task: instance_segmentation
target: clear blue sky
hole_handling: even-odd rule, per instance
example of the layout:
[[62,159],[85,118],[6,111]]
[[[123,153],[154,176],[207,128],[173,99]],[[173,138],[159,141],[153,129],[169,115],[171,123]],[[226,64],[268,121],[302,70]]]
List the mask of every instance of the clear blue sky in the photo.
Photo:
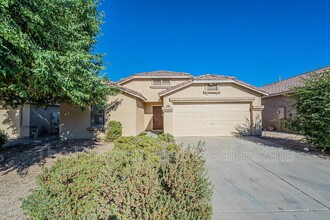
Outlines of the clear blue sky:
[[157,70],[185,71],[195,75],[210,73],[234,76],[243,81],[259,86],[276,81],[279,74],[285,78],[330,65],[330,0],[191,0],[102,0],[101,10],[105,12],[105,23],[102,27],[103,35],[96,46],[98,52],[106,53],[105,59],[108,77],[115,81],[134,73]]

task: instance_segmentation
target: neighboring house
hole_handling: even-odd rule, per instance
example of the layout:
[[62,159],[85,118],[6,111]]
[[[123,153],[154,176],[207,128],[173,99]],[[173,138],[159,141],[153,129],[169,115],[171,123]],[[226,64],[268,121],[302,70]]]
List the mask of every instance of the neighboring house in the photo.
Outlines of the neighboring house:
[[264,105],[264,109],[262,113],[262,121],[263,127],[269,130],[274,130],[284,131],[286,130],[285,125],[285,121],[295,115],[295,110],[292,108],[293,102],[288,96],[288,95],[293,93],[292,88],[303,85],[303,79],[310,78],[312,74],[316,74],[321,73],[327,70],[330,70],[330,66],[313,71],[309,72],[293,77],[277,82],[259,88],[265,91],[270,95],[262,98],[262,105]]
[[0,130],[3,130],[8,135],[10,139],[18,138],[22,138],[34,136],[35,134],[39,135],[46,134],[58,134],[59,130],[59,105],[54,105],[50,106],[46,109],[42,108],[38,108],[32,104],[26,104],[21,107],[15,109],[8,107],[9,108],[0,107]]
[[156,71],[145,73],[135,74],[118,82],[118,85],[122,92],[117,96],[113,97],[109,97],[108,102],[113,108],[108,114],[102,110],[93,107],[83,111],[80,108],[66,104],[61,104],[60,109],[60,115],[61,119],[60,132],[61,137],[65,139],[69,139],[92,138],[100,132],[108,120],[116,120],[121,122],[123,126],[123,136],[134,136],[144,131],[161,131],[172,134],[175,136],[233,136],[236,126],[243,125],[248,120],[251,126],[258,118],[261,118],[261,112],[263,108],[261,104],[261,97],[268,95],[263,91],[232,77],[206,74],[198,77],[194,77],[187,73],[166,71]]

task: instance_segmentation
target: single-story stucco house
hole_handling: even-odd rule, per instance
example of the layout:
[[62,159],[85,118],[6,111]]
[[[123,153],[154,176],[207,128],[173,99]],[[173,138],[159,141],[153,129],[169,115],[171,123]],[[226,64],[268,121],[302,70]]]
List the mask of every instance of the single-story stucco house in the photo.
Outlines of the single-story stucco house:
[[10,139],[25,138],[40,134],[42,133],[53,134],[59,133],[59,105],[52,105],[45,109],[32,104],[25,104],[22,106],[14,109],[9,107],[0,107],[0,130],[4,131],[8,135]]
[[291,106],[295,103],[287,96],[293,93],[292,87],[303,86],[303,79],[308,79],[314,74],[325,72],[330,70],[330,66],[316,70],[312,71],[293,77],[283,80],[261,87],[261,89],[265,91],[270,95],[262,97],[262,105],[264,106],[264,110],[262,112],[262,124],[265,129],[282,131],[286,131],[285,125],[285,121],[295,115],[295,109]]
[[160,131],[171,134],[175,136],[230,136],[234,135],[236,127],[244,124],[248,121],[250,127],[258,118],[261,119],[261,112],[263,108],[261,104],[261,98],[268,94],[264,91],[253,86],[238,80],[234,77],[207,74],[202,76],[194,77],[187,73],[166,71],[155,71],[135,74],[121,80],[117,83],[122,92],[119,95],[108,98],[108,103],[112,106],[112,110],[107,114],[104,110],[94,107],[90,107],[83,111],[78,107],[65,104],[60,104],[60,136],[64,139],[79,139],[92,138],[99,134],[102,127],[110,120],[116,120],[121,122],[123,126],[123,136],[134,136],[144,131]]

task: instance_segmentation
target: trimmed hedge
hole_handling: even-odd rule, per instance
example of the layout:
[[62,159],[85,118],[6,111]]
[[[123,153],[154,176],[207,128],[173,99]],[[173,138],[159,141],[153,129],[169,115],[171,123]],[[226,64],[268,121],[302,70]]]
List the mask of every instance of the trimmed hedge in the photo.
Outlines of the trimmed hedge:
[[106,127],[105,141],[110,142],[108,141],[113,141],[122,136],[122,126],[121,122],[117,121],[109,121]]
[[[82,153],[60,160],[50,168],[45,170],[37,179],[37,187],[28,198],[23,201],[22,207],[28,217],[32,219],[211,219],[212,211],[210,202],[212,191],[200,149],[185,149],[155,138],[142,136],[142,137],[119,138],[115,143],[115,150],[102,155]],[[157,150],[169,152],[164,156],[159,158]],[[153,160],[142,156],[151,153]],[[137,151],[133,151],[132,145],[136,145]]]

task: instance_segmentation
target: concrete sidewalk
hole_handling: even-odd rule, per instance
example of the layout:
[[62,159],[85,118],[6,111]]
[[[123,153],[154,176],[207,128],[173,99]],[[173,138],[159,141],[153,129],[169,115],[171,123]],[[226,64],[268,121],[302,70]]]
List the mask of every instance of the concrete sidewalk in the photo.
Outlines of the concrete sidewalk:
[[212,204],[213,208],[213,219],[313,219],[317,220],[326,219],[330,219],[330,161],[306,154],[291,151],[256,143],[249,141],[232,137],[183,137],[177,138],[177,142],[186,145],[197,145],[199,140],[205,141],[205,157],[210,177],[214,185]]

